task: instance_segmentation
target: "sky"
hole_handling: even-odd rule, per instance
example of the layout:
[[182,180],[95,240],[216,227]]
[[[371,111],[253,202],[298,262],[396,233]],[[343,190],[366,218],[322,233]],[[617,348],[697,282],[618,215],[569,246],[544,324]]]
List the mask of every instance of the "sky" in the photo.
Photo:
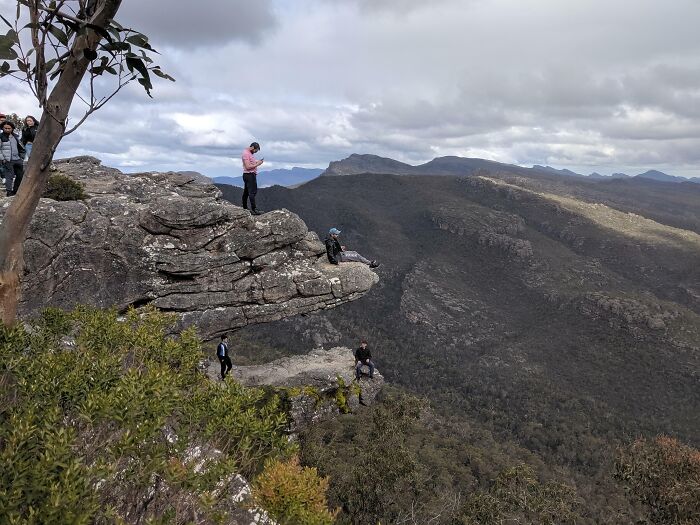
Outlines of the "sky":
[[[240,176],[240,152],[253,140],[260,142],[266,168],[321,167],[354,153],[370,153],[417,165],[444,154],[482,158],[528,166],[540,164],[586,173],[641,172],[651,168],[682,176],[700,176],[700,3],[696,0],[524,0],[258,0],[254,2],[238,0],[124,0],[117,20],[146,34],[159,53],[156,60],[177,82],[157,81],[151,100],[138,85],[128,86],[59,145],[57,157],[92,154],[108,165],[127,171],[195,170],[210,176]],[[4,77],[0,82],[0,111],[40,116],[37,105],[23,84]],[[14,13],[14,0],[0,0],[0,11],[8,17]],[[71,111],[73,122],[80,118],[83,109],[77,100]]]

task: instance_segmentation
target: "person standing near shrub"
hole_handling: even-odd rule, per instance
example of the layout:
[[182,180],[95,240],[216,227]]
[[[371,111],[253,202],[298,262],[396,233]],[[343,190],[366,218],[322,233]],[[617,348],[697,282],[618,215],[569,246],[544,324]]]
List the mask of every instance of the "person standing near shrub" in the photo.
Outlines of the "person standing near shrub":
[[228,336],[225,334],[221,336],[221,341],[217,348],[217,356],[221,365],[221,379],[224,380],[226,376],[226,374],[230,372],[232,368],[232,363],[228,353]]
[[15,128],[15,124],[10,121],[6,120],[2,122],[2,133],[0,133],[0,170],[5,181],[6,194],[8,197],[15,195],[18,190],[22,180],[24,167],[23,168],[24,148],[19,138],[14,132]]
[[29,160],[33,144],[38,128],[38,121],[32,116],[27,116],[24,120],[24,126],[22,130],[21,139],[22,144],[25,148],[26,153],[24,159]]
[[248,209],[247,202],[250,197],[251,209],[253,215],[259,215],[263,213],[257,209],[255,199],[257,192],[257,168],[264,163],[264,159],[256,160],[254,154],[260,151],[260,147],[257,142],[253,142],[249,147],[244,150],[242,155],[244,190],[242,198],[242,204],[244,209]]

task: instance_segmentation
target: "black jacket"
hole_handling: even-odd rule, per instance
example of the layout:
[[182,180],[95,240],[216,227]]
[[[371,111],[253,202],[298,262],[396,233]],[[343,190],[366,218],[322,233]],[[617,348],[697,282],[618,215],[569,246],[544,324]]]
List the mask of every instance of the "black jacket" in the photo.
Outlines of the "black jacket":
[[371,359],[372,357],[369,347],[364,348],[360,347],[356,349],[355,353],[355,357],[356,361],[361,361],[363,362],[368,359]]
[[331,264],[338,264],[339,262],[337,258],[338,255],[342,250],[340,242],[329,235],[326,239],[325,242],[327,254],[328,259]]
[[27,144],[34,141],[35,139],[38,128],[38,124],[33,125],[35,126],[30,127],[26,127],[22,130],[21,141],[23,145]]

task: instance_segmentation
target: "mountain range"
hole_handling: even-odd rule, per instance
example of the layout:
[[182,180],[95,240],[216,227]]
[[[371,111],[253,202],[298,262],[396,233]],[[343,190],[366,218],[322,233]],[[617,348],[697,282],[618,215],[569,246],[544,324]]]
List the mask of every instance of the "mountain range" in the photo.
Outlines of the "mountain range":
[[583,175],[567,169],[558,169],[547,166],[535,165],[529,168],[477,158],[469,158],[453,156],[438,157],[424,164],[414,166],[388,158],[372,155],[362,154],[353,154],[343,160],[331,162],[328,168],[323,172],[322,176],[337,176],[366,173],[405,175],[469,175],[481,170],[492,171],[507,171],[511,173],[520,173],[527,176],[534,173],[553,174],[570,177],[587,177],[593,179],[608,180],[612,178],[641,178],[667,182],[691,182],[700,183],[700,178],[696,177],[689,179],[671,175],[655,170],[651,170],[632,176],[621,173],[616,173],[611,176],[605,176],[595,173],[588,175]]
[[[290,187],[305,183],[319,176],[325,170],[318,168],[305,168],[295,167],[290,169],[277,169],[265,171],[261,171],[258,175],[258,181],[259,187],[265,187],[275,185]],[[234,177],[222,177],[213,177],[214,182],[220,184],[226,184],[241,187],[243,187],[243,183],[242,176]]]

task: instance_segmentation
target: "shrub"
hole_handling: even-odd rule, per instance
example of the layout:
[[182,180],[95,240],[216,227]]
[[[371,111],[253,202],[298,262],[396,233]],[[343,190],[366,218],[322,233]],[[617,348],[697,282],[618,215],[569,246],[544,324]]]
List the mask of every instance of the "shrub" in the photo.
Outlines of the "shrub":
[[212,383],[198,367],[202,357],[200,341],[190,329],[176,336],[168,335],[175,319],[154,310],[130,311],[123,319],[114,312],[81,307],[70,313],[49,309],[28,331],[19,326],[10,329],[0,325],[0,523],[52,523],[137,522],[183,523],[195,521],[195,516],[217,519],[229,511],[226,480],[238,473],[249,476],[262,470],[266,460],[289,457],[295,450],[286,437],[287,416],[279,408],[279,398],[233,383]]
[[88,197],[85,193],[83,184],[63,175],[50,175],[43,197],[59,201],[64,201],[83,200]]
[[569,523],[576,523],[579,516],[577,512],[580,502],[573,488],[553,481],[543,483],[538,480],[531,466],[520,464],[502,471],[488,491],[476,492],[467,498],[463,507],[461,521],[464,525],[519,523],[536,523],[544,525],[551,525]]
[[272,518],[283,525],[331,525],[339,511],[329,511],[326,496],[329,483],[328,478],[323,478],[319,476],[315,468],[302,467],[299,462],[299,458],[295,456],[287,461],[273,461],[268,463],[262,473],[255,481],[253,488],[253,499],[256,505],[266,510]]
[[640,439],[621,451],[615,466],[615,477],[623,482],[634,497],[648,506],[650,522],[667,525],[700,523],[700,450],[684,445],[672,437],[660,436],[653,440]]

